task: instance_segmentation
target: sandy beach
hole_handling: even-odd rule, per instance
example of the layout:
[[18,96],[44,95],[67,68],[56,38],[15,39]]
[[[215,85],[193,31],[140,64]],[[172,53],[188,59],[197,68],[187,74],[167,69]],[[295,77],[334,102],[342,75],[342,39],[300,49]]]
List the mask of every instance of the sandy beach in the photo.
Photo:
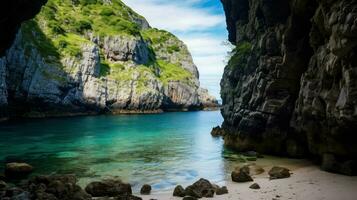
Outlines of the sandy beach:
[[[330,173],[323,171],[317,166],[312,164],[307,161],[299,160],[292,160],[282,159],[282,164],[279,166],[287,167],[291,169],[292,174],[290,178],[275,180],[270,180],[267,171],[270,169],[267,162],[263,159],[256,164],[262,164],[265,170],[266,171],[262,174],[253,177],[255,182],[243,183],[235,183],[229,180],[227,180],[225,184],[228,188],[229,194],[216,196],[212,199],[223,200],[280,200],[278,199],[287,200],[289,199],[294,200],[353,200],[357,199],[357,177],[352,177]],[[162,200],[177,200],[183,198],[172,197],[172,193],[153,193],[152,195],[146,196],[140,196],[145,200],[155,199]],[[254,190],[249,188],[249,186],[254,183],[258,183],[262,189]]]

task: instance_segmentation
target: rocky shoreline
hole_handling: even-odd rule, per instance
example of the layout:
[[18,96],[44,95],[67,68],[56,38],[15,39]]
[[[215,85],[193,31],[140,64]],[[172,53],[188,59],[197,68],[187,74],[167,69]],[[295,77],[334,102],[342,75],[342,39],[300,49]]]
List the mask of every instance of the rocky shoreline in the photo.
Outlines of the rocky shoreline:
[[[65,174],[39,175],[28,177],[34,170],[34,167],[26,163],[15,163],[7,163],[4,171],[4,175],[0,175],[0,199],[5,200],[17,199],[20,200],[71,200],[87,200],[96,199],[105,200],[109,199],[124,200],[141,200],[142,198],[134,195],[130,184],[124,182],[117,178],[110,179],[106,179],[90,182],[84,189],[79,186],[77,177],[72,174]],[[212,198],[216,195],[218,196],[228,194],[229,192],[226,186],[220,186],[202,178],[185,188],[181,185],[177,185],[172,192],[172,197],[180,197],[184,200],[196,200],[202,198]],[[240,183],[249,182],[253,181],[252,175],[258,175],[264,172],[263,168],[252,163],[238,167],[232,172],[231,177],[232,181]],[[288,169],[280,167],[273,167],[269,172],[270,179],[279,179],[291,177]],[[147,184],[143,184],[140,191],[140,195],[150,195],[152,190],[151,186]],[[261,188],[257,183],[253,183],[249,188],[256,190]]]

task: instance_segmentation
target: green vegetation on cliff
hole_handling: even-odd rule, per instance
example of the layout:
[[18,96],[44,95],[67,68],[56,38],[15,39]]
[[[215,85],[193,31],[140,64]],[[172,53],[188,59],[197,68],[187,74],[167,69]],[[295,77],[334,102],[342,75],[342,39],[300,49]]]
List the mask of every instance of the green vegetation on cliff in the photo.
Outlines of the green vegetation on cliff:
[[228,66],[231,68],[241,67],[245,67],[246,64],[246,60],[252,51],[252,44],[246,41],[242,41],[244,42],[240,42],[232,52],[231,54],[232,54],[231,58],[229,61]]
[[[161,55],[164,54],[179,55],[185,57],[190,57],[189,53],[181,41],[172,34],[166,31],[150,28],[145,19],[136,13],[119,0],[49,0],[35,19],[30,20],[23,24],[22,29],[23,40],[30,45],[27,50],[29,53],[33,47],[45,59],[47,63],[55,63],[61,65],[59,60],[69,59],[80,62],[83,56],[83,46],[97,45],[100,50],[100,76],[116,80],[132,80],[133,76],[139,74],[138,81],[140,85],[145,85],[145,78],[141,78],[149,73],[165,85],[170,81],[181,81],[188,84],[192,83],[195,78],[193,74],[184,68],[181,63],[160,57],[156,57],[157,54]],[[119,61],[110,58],[104,44],[106,39],[117,37],[123,38],[129,40],[136,40],[145,42],[147,45],[139,48],[147,48],[148,58],[144,63],[137,63],[132,59],[123,58]],[[68,66],[63,66],[62,69],[68,69]]]

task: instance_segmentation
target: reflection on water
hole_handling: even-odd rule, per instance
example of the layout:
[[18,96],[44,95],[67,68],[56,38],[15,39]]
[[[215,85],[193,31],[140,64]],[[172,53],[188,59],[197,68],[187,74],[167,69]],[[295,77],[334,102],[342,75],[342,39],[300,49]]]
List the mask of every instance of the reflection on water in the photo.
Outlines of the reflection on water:
[[152,184],[155,190],[167,190],[178,184],[188,185],[201,176],[217,182],[222,182],[227,174],[225,170],[226,162],[222,155],[222,140],[210,137],[211,128],[221,124],[222,120],[220,113],[216,112],[201,112],[169,113],[149,115],[99,116],[37,120],[28,120],[20,122],[3,124],[0,125],[0,161],[4,162],[17,161],[24,161],[36,166],[36,173],[74,173],[81,178],[80,183],[83,185],[92,180],[116,176],[133,184],[136,190],[143,183]]

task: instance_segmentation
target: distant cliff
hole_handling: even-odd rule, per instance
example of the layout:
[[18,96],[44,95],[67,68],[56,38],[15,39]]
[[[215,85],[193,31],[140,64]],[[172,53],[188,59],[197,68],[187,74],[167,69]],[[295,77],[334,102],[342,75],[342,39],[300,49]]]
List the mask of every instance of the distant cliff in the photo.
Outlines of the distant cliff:
[[356,54],[357,44],[357,2],[348,0],[276,0],[272,1],[262,0],[222,0],[226,14],[229,34],[229,39],[236,47],[227,66],[221,83],[223,106],[224,127],[228,133],[225,138],[226,145],[242,150],[253,149],[268,153],[293,156],[312,156],[321,161],[324,169],[347,174],[357,174],[357,148],[355,144],[357,137],[357,58]]
[[71,1],[49,0],[36,17],[22,24],[13,43],[0,60],[0,104],[2,116],[27,117],[37,117],[71,115],[107,112],[113,113],[126,112],[154,112],[159,110],[184,109],[201,109],[207,106],[216,105],[216,99],[199,87],[199,76],[198,71],[185,44],[169,32],[151,28],[145,19],[133,11],[119,0],[91,0]]

